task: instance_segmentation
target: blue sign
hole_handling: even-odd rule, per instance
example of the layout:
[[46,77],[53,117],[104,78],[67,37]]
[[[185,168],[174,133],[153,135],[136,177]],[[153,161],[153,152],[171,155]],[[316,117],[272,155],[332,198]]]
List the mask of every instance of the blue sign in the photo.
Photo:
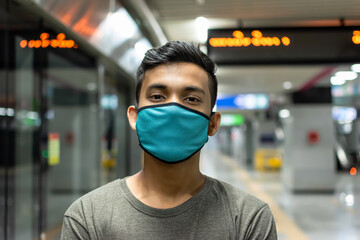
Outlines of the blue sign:
[[238,94],[240,95],[223,96],[218,98],[216,105],[218,110],[229,110],[233,109],[246,110],[254,110],[267,109],[269,105],[269,99],[268,95],[264,94]]

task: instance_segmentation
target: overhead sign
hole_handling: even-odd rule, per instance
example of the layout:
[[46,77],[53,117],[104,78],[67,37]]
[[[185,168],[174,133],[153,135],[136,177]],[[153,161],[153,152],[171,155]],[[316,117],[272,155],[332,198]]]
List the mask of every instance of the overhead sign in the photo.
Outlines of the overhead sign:
[[215,48],[220,47],[244,47],[253,46],[257,47],[264,46],[281,46],[279,45],[289,46],[290,44],[290,40],[289,38],[285,36],[280,38],[278,37],[264,37],[261,31],[255,30],[252,31],[250,37],[246,37],[242,31],[236,30],[232,32],[233,38],[210,38],[209,41],[210,46]]
[[249,29],[209,29],[207,45],[209,55],[218,65],[225,64],[266,64],[325,63],[356,62],[360,61],[360,27],[323,27],[321,28],[271,28]]
[[218,110],[252,110],[267,109],[269,105],[269,99],[267,95],[265,94],[238,94],[240,95],[223,96],[219,96],[217,100],[216,105]]
[[70,39],[66,39],[66,37],[64,33],[59,33],[56,38],[57,39],[49,39],[49,33],[43,33],[40,35],[40,39],[24,40],[23,39],[20,43],[20,47],[23,48],[78,48],[78,46],[74,41]]

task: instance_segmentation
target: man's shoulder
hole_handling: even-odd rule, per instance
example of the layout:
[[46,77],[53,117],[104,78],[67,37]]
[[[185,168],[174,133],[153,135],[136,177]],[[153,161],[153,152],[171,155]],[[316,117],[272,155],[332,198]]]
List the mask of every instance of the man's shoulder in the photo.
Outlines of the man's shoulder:
[[120,184],[124,179],[118,179],[97,188],[86,194],[82,196],[72,203],[65,213],[65,216],[70,216],[83,215],[96,209],[101,209],[109,205],[113,201],[117,198],[121,191]]
[[213,183],[214,181],[214,186],[216,190],[222,197],[226,198],[226,201],[230,204],[230,208],[231,206],[237,210],[241,210],[243,211],[244,209],[248,210],[253,209],[251,210],[257,211],[266,206],[268,205],[265,202],[254,196],[230,184],[220,180],[212,178]]
[[108,199],[113,197],[112,196],[116,193],[120,191],[120,182],[124,180],[125,179],[119,179],[115,180],[99,187],[84,195],[79,199],[84,201],[85,200],[87,201],[92,200],[90,201],[103,200],[104,198]]
[[223,199],[225,210],[230,212],[230,215],[233,220],[236,231],[240,239],[277,239],[276,234],[276,229],[272,214],[269,205],[256,197],[229,184],[219,180],[213,179],[215,191],[219,197]]

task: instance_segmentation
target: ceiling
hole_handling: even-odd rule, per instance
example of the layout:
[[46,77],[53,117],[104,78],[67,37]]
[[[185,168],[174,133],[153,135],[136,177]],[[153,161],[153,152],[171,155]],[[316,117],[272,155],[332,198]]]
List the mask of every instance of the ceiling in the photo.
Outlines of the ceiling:
[[[322,72],[325,67],[323,66],[234,66],[232,67],[219,67],[217,73],[219,81],[219,93],[222,94],[247,93],[279,93],[301,88],[305,82]],[[283,87],[283,83],[288,81],[292,83],[292,89],[286,90]]]
[[273,0],[188,0],[148,0],[146,1],[150,8],[157,11],[158,16],[163,21],[176,20],[193,19],[199,16],[210,18],[240,19],[245,20],[265,20],[302,19],[306,20],[319,19],[338,19],[342,17],[351,18],[355,18],[359,17],[360,6],[358,0]]
[[[241,0],[224,0],[220,1],[210,0],[145,0],[147,4],[159,23],[169,40],[179,40],[204,44],[198,38],[196,28],[195,19],[200,16],[206,17],[209,22],[209,28],[265,27],[294,26],[339,26],[342,18],[345,25],[360,25],[360,0],[354,0]],[[278,93],[299,89],[324,71],[328,66],[323,65],[283,66],[219,66],[217,75],[219,82],[219,94],[231,94],[255,92]],[[292,84],[292,89],[286,91],[282,84],[289,80]],[[329,76],[323,76],[321,80],[322,84],[329,84]]]

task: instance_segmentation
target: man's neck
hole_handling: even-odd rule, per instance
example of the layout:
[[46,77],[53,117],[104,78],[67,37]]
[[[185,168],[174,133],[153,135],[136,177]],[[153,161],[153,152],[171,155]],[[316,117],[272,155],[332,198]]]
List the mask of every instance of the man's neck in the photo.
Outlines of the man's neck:
[[132,193],[141,201],[145,204],[157,208],[169,208],[177,206],[188,200],[202,189],[205,183],[205,177],[199,172],[199,159],[200,153],[198,153],[183,162],[174,164],[168,164],[160,161],[146,154],[144,158],[144,166],[142,171],[127,179],[127,183]]

